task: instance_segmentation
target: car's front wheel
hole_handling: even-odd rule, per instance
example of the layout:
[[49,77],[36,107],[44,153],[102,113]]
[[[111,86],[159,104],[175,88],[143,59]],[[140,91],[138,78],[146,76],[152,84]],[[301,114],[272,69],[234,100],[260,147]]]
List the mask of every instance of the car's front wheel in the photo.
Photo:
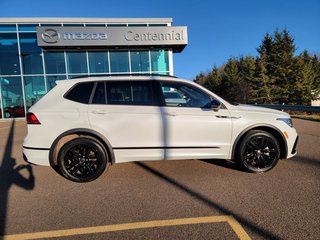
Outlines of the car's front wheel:
[[60,171],[64,177],[70,180],[78,182],[88,182],[93,180],[99,177],[103,173],[106,168],[108,164],[108,155],[105,149],[101,143],[95,139],[90,137],[82,136],[71,140],[62,146],[59,152],[58,157],[58,164]]
[[237,161],[240,166],[245,170],[249,172],[260,173],[265,172],[273,168],[277,163],[279,159],[280,155],[280,147],[278,142],[276,138],[271,134],[267,132],[260,130],[251,130],[246,134],[242,140],[238,149],[237,156]]

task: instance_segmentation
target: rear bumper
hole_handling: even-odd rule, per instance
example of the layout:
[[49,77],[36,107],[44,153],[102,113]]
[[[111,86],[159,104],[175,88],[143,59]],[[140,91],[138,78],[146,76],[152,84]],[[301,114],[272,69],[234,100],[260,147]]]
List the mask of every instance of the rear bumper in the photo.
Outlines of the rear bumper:
[[46,166],[50,166],[49,157],[49,153],[50,149],[39,148],[35,148],[23,146],[23,157],[25,161],[32,164]]

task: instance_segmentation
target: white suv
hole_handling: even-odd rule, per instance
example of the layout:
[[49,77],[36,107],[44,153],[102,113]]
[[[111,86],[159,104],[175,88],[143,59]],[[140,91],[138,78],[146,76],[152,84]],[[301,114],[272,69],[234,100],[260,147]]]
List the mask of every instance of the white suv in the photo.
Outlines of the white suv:
[[111,76],[107,77],[92,77],[61,81],[57,81],[57,86],[32,107],[27,115],[28,133],[24,140],[23,151],[25,160],[31,163],[40,165],[57,166],[63,176],[71,180],[81,182],[91,181],[99,177],[110,164],[131,161],[193,159],[233,159],[245,170],[251,172],[265,172],[274,167],[280,158],[289,158],[296,155],[297,133],[288,114],[280,111],[245,105],[233,105],[206,89],[191,81],[165,76]]

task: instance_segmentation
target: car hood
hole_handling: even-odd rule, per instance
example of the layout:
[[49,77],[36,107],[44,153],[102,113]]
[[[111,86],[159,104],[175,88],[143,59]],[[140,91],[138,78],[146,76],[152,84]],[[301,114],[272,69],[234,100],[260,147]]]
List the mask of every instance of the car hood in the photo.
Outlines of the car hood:
[[234,106],[234,110],[240,111],[253,112],[266,113],[278,115],[282,117],[289,117],[291,116],[287,113],[283,112],[279,110],[272,109],[264,107],[261,107],[249,105],[244,104],[240,104],[236,106]]

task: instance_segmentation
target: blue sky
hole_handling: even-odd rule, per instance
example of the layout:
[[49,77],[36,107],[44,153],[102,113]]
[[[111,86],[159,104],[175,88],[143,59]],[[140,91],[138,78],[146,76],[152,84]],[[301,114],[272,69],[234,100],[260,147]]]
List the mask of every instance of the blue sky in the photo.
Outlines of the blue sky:
[[297,54],[304,50],[320,55],[320,0],[238,0],[210,0],[201,1],[175,0],[137,0],[133,1],[117,0],[30,0],[0,0],[0,17],[88,17],[111,18],[151,18],[163,18],[172,17],[174,26],[188,26],[188,32],[189,44],[182,53],[174,54],[174,65],[175,75],[189,79],[193,79],[200,72],[210,70],[214,65],[219,66],[226,62],[228,58],[251,54],[255,56],[257,54],[256,49],[261,43],[266,32],[273,33],[276,28],[280,30],[286,28],[295,39]]

